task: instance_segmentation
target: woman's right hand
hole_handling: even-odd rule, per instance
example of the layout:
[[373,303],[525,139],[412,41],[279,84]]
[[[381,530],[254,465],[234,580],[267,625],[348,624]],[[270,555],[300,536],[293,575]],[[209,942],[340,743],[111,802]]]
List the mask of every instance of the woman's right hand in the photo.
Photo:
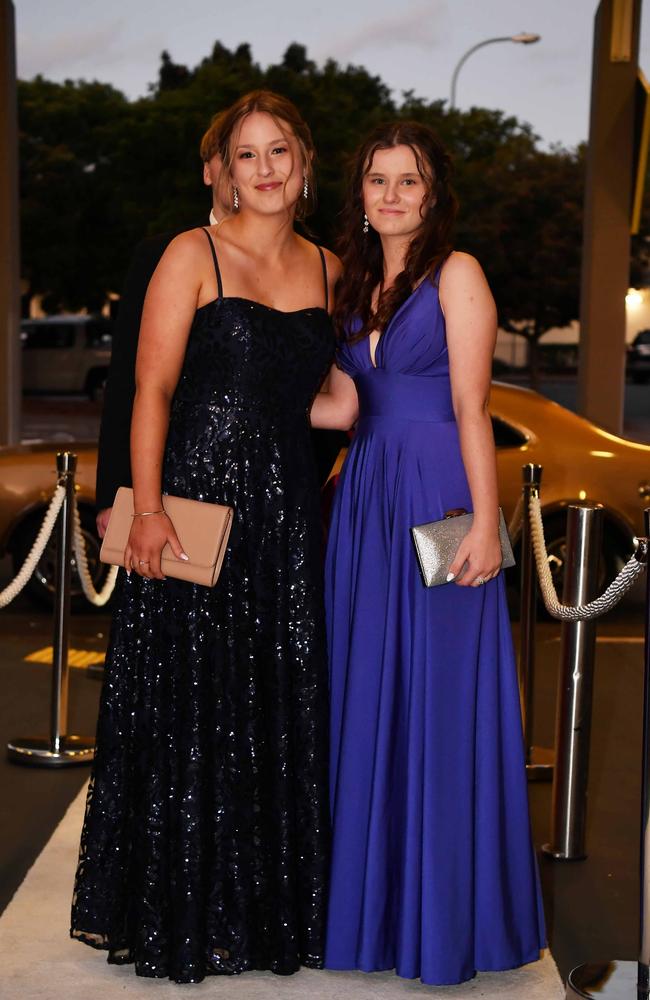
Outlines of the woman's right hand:
[[178,558],[188,562],[189,557],[183,550],[170,518],[162,512],[150,515],[134,517],[124,556],[124,565],[128,575],[133,570],[146,579],[166,579],[161,569],[161,555],[164,547],[168,542],[173,553]]

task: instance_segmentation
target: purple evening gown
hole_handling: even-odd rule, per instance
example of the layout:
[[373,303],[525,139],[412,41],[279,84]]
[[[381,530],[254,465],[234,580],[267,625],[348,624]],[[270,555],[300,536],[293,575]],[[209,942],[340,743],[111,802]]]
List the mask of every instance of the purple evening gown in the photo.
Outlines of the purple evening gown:
[[397,311],[376,347],[376,370],[371,363],[368,339],[340,347],[337,364],[355,380],[361,414],[335,496],[326,563],[326,603],[331,674],[331,805],[333,821],[333,856],[325,965],[331,969],[394,970],[401,976],[441,985],[469,980],[478,970],[505,970],[536,960],[545,944],[544,918],[529,820],[519,699],[503,576],[477,589],[450,584],[429,589],[423,585],[408,528],[443,516],[449,508],[472,508],[452,406],[444,319],[435,284],[426,279]]

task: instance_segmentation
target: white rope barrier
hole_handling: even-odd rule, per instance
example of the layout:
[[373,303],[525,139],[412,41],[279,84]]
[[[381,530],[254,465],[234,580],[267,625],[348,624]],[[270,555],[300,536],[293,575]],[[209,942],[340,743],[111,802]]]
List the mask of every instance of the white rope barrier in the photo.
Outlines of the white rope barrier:
[[[36,538],[24,563],[14,580],[0,592],[0,609],[9,605],[24,588],[33,574],[41,558],[53,532],[60,511],[65,499],[66,491],[64,485],[57,485]],[[103,586],[99,592],[95,588],[88,566],[86,547],[86,541],[83,534],[78,507],[75,498],[73,509],[73,548],[79,577],[84,595],[91,604],[98,607],[104,606],[110,598],[114,589],[118,570],[115,566],[110,567]]]
[[[645,563],[633,556],[600,597],[584,605],[574,607],[563,605],[557,596],[548,561],[539,495],[530,497],[530,518],[532,539],[541,591],[547,611],[555,618],[566,621],[591,620],[614,607],[631,587],[645,569]],[[23,589],[32,575],[50,538],[65,497],[65,487],[57,485],[34,543],[20,571],[11,583],[0,592],[0,609],[6,607]],[[81,525],[79,510],[75,498],[73,512],[73,548],[78,573],[84,595],[90,603],[97,607],[102,607],[108,602],[114,590],[118,568],[111,565],[101,590],[97,591],[89,571],[86,544]],[[521,497],[513,512],[509,527],[510,533],[516,535],[522,515],[523,506]]]
[[601,596],[586,604],[575,607],[564,605],[559,601],[548,562],[541,509],[539,496],[532,495],[530,499],[530,512],[531,532],[541,592],[547,612],[557,619],[564,621],[579,621],[592,620],[614,607],[631,587],[645,569],[645,563],[634,556],[628,561],[618,575],[606,589]]
[[78,507],[75,499],[73,514],[73,547],[75,555],[77,569],[83,592],[88,601],[96,607],[104,606],[110,598],[114,589],[118,570],[118,566],[111,566],[107,574],[103,587],[99,592],[95,589],[93,581],[89,571],[85,539],[83,535]]
[[65,488],[61,485],[57,485],[38,534],[26,559],[18,574],[10,584],[0,592],[0,608],[6,607],[23,589],[32,575],[43,553],[53,531],[60,510],[64,501],[66,493]]

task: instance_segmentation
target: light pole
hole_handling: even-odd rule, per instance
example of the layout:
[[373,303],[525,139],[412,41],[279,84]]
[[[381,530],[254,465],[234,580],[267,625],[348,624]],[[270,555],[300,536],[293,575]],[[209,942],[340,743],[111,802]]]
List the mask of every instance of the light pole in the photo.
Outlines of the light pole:
[[501,36],[487,39],[478,43],[465,52],[457,64],[452,75],[451,85],[450,108],[453,109],[456,107],[456,88],[458,75],[462,67],[469,57],[479,49],[487,45],[495,43],[508,42],[520,43],[526,45],[538,42],[541,38],[540,34],[522,32],[518,34],[510,36]]

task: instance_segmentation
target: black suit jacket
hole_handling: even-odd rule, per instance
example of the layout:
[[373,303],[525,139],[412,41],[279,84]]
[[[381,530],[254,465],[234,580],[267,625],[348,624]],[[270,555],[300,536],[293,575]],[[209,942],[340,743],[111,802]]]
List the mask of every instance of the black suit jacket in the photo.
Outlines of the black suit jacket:
[[[150,280],[165,250],[173,238],[182,230],[145,238],[136,248],[125,280],[113,334],[112,352],[100,426],[96,485],[96,503],[99,510],[112,506],[118,486],[132,486],[130,458],[130,428],[135,389],[135,366],[142,309]],[[324,483],[340,448],[347,443],[347,436],[337,431],[312,431],[312,437],[320,484]]]
[[96,504],[99,509],[111,507],[118,487],[132,485],[130,460],[130,424],[135,391],[135,364],[142,310],[149,282],[166,248],[177,233],[173,232],[147,238],[136,247],[126,276],[113,333],[112,352],[100,426],[96,486]]

